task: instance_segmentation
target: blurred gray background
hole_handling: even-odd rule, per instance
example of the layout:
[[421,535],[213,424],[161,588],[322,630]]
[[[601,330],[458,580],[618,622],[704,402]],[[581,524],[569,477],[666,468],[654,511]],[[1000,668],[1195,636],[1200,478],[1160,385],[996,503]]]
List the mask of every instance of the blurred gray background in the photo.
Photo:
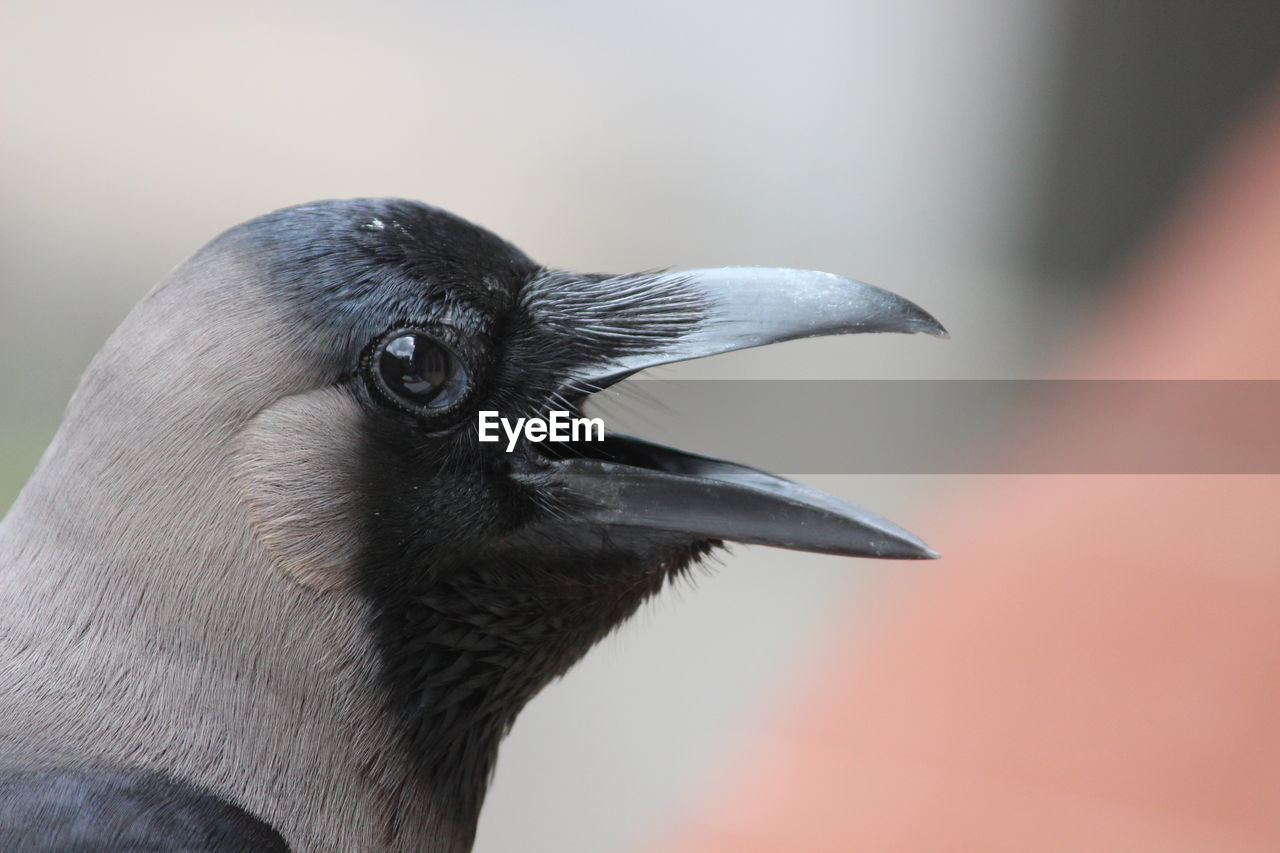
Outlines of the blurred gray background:
[[[1280,56],[1280,3],[988,0],[589,3],[319,2],[123,3],[5,3],[0,9],[0,508],[7,507],[50,437],[80,371],[129,306],[173,266],[225,227],[276,207],[324,197],[397,194],[438,204],[497,231],[546,264],[596,272],[731,264],[819,268],[868,280],[915,298],[945,322],[954,339],[864,338],[797,343],[664,370],[659,378],[1029,377],[1054,354],[1056,342],[1106,291],[1101,284],[1150,232],[1213,150],[1214,141],[1268,85]],[[664,596],[529,707],[504,748],[479,835],[478,851],[623,851],[637,848],[686,807],[748,726],[768,713],[825,627],[874,607],[876,576],[929,569],[737,547],[721,568]],[[947,485],[923,476],[819,476],[806,479],[928,534],[928,508]],[[643,408],[643,398],[624,391],[602,405]],[[654,439],[670,413],[654,412]]]

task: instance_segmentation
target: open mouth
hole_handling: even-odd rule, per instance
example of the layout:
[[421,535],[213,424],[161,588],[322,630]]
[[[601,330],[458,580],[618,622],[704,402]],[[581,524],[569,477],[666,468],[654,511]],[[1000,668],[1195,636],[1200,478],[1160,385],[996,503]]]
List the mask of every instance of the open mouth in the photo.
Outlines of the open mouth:
[[719,539],[830,554],[899,559],[931,559],[940,556],[916,536],[888,520],[814,488],[747,466],[692,453],[612,432],[601,442],[568,442],[559,452],[560,477],[578,493],[597,498],[591,520],[606,524],[668,530]]
[[[939,556],[911,532],[884,518],[818,490],[748,466],[692,453],[612,432],[601,441],[575,441],[542,446],[561,484],[585,500],[587,520],[610,526],[656,529],[695,536],[839,555],[900,559],[931,559]],[[682,284],[695,287],[707,306],[706,320],[670,344],[590,367],[567,382],[565,387],[603,389],[647,367],[804,337],[865,332],[921,332],[945,338],[945,329],[932,316],[905,298],[865,284],[825,273],[751,268],[728,268],[680,273]]]

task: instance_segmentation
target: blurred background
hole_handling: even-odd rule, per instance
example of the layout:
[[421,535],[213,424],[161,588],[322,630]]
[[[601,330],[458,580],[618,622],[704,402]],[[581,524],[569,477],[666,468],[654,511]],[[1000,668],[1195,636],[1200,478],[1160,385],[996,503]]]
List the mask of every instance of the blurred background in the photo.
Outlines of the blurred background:
[[[273,208],[324,197],[395,195],[427,200],[493,229],[548,266],[616,272],[667,267],[762,265],[823,269],[867,280],[912,297],[949,326],[952,341],[872,338],[802,342],[665,369],[663,378],[1032,378],[1058,359],[1065,340],[1113,299],[1110,288],[1237,127],[1247,124],[1280,71],[1280,4],[1258,0],[967,0],[589,3],[317,2],[123,3],[4,3],[0,17],[0,510],[8,506],[50,438],[81,370],[131,305],[171,268],[222,229]],[[528,708],[504,748],[479,833],[477,851],[622,851],[638,849],[703,790],[740,746],[751,721],[789,691],[811,650],[833,629],[848,630],[877,607],[881,578],[931,569],[736,547],[721,568],[665,595]],[[808,476],[809,481],[930,535],[928,519],[957,483],[933,476]]]

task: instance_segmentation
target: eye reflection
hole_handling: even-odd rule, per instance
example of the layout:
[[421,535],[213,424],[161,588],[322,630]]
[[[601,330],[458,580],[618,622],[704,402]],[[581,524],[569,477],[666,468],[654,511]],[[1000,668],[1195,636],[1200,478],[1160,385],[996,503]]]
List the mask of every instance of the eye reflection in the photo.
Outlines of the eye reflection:
[[433,338],[419,332],[407,332],[393,338],[384,344],[377,365],[380,377],[387,390],[407,404],[434,409],[446,407],[464,394],[468,386],[468,376],[460,360],[445,346]]

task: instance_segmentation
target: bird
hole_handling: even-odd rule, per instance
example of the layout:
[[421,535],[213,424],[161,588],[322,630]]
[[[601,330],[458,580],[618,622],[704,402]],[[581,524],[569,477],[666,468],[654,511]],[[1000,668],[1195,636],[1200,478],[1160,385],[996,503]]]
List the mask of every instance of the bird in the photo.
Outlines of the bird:
[[804,270],[738,267],[582,275],[540,265],[492,232],[434,206],[400,198],[317,201],[278,210],[226,230],[173,270],[136,305],[89,364],[46,453],[0,525],[0,849],[8,851],[364,851],[470,851],[500,743],[527,702],[669,583],[730,542],[872,558],[930,559],[938,555],[914,534],[868,511],[771,473],[611,432],[592,440],[481,442],[476,413],[532,418],[581,409],[593,395],[647,368],[796,338],[863,332],[947,334],[938,320],[906,298],[841,276]]

